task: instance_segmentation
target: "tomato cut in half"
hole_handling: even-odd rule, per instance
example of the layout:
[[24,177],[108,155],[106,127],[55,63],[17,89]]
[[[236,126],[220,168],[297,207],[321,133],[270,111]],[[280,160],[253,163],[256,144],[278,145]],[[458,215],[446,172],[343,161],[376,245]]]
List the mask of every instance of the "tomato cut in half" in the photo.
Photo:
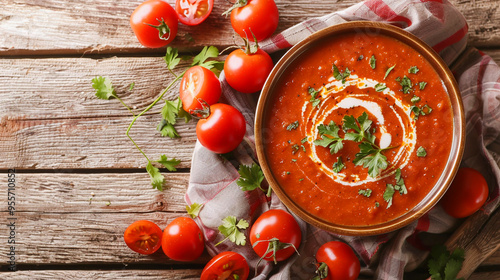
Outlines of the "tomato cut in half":
[[457,218],[463,218],[471,215],[481,208],[488,198],[489,192],[488,186],[486,181],[482,174],[476,170],[471,168],[460,168],[457,173],[457,174],[449,188],[441,200],[440,203],[443,209],[451,216]]
[[210,105],[216,104],[221,95],[221,85],[216,75],[211,71],[201,66],[194,66],[187,70],[182,79],[180,85],[180,99],[182,100],[183,108],[186,112],[192,113],[193,110],[200,110],[204,101]]
[[162,248],[165,254],[171,259],[178,261],[183,261],[188,262],[196,260],[204,251],[204,242],[203,235],[200,228],[193,219],[186,217],[178,217],[168,224],[163,233],[162,240]]
[[124,238],[125,242],[129,248],[136,252],[141,254],[148,255],[152,254],[160,248],[161,244],[162,234],[162,230],[154,223],[150,221],[144,220],[140,220],[133,223],[125,230],[124,234]]
[[241,255],[235,252],[230,251],[226,251],[219,254],[215,256],[207,263],[202,272],[200,280],[247,280],[249,273],[249,266],[245,258]]
[[212,10],[214,2],[214,0],[176,0],[175,9],[178,16],[180,22],[186,25],[191,26],[197,25],[201,23],[208,17]]
[[[337,241],[331,241],[322,245],[318,250],[316,254],[316,259],[319,265],[318,273],[322,276],[321,279],[334,280],[338,279],[349,280],[354,280],[358,278],[360,271],[360,264],[359,260],[350,246],[343,242]],[[329,268],[325,270],[325,264]]]

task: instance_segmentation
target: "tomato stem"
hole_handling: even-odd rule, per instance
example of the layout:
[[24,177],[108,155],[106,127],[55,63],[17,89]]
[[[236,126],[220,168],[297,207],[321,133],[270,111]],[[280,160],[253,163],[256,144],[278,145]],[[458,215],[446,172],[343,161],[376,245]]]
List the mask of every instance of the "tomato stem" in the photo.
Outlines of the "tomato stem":
[[[255,274],[257,275],[257,269],[260,263],[264,258],[268,258],[272,257],[275,265],[276,263],[277,265],[276,255],[277,251],[291,247],[293,247],[297,254],[300,255],[300,254],[294,244],[281,242],[278,238],[270,238],[272,239],[264,240],[260,240],[253,243],[252,247],[254,248],[258,244],[262,242],[269,242],[268,245],[266,252],[262,255],[258,262],[256,266]],[[270,257],[268,255],[271,253]]]
[[222,15],[226,17],[235,9],[243,7],[247,5],[248,4],[248,0],[237,0],[231,8],[230,8],[222,14]]
[[[153,25],[148,23],[143,23],[158,30],[159,32],[159,38],[162,40],[169,40],[170,36],[170,29],[168,25],[165,22],[163,18],[160,19],[162,20],[156,20],[161,24],[157,25]],[[163,38],[164,35],[167,34],[168,32],[168,36],[167,38]]]

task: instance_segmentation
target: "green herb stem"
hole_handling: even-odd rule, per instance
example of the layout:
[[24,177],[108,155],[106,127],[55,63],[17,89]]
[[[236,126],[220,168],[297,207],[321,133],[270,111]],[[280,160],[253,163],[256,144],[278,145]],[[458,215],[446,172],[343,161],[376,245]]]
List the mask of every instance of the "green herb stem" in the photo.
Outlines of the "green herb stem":
[[122,99],[121,99],[114,93],[113,92],[113,97],[117,99],[135,118],[135,114],[130,107],[123,102]]

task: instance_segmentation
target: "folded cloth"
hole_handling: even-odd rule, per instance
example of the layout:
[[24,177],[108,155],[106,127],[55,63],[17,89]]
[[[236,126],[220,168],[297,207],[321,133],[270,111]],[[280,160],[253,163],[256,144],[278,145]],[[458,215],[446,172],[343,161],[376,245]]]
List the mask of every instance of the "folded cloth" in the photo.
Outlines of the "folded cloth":
[[[254,279],[310,279],[314,272],[314,255],[320,245],[331,240],[341,240],[348,243],[359,256],[362,266],[362,274],[371,275],[377,279],[402,279],[404,271],[412,270],[424,261],[430,248],[420,239],[420,233],[441,234],[453,228],[458,221],[447,215],[438,205],[417,221],[395,232],[376,236],[354,237],[337,235],[319,229],[294,216],[302,231],[302,242],[298,254],[275,265],[271,262],[261,262],[258,268],[258,275],[253,275],[259,258],[253,251],[249,242],[244,246],[238,246],[227,240],[216,246],[224,237],[217,230],[226,216],[232,216],[252,222],[262,213],[273,208],[286,209],[274,194],[268,199],[261,190],[244,192],[235,183],[239,176],[236,166],[240,164],[248,165],[257,162],[254,137],[254,116],[258,94],[249,95],[237,92],[228,85],[222,72],[220,76],[223,94],[223,101],[239,109],[246,119],[247,129],[243,143],[233,153],[234,159],[230,160],[208,151],[197,142],[193,155],[190,181],[185,197],[187,204],[198,203],[204,205],[196,221],[203,230],[207,249],[211,255],[230,250],[242,254],[248,261]],[[369,0],[357,4],[346,9],[302,22],[260,43],[260,47],[271,54],[292,46],[309,35],[326,27],[348,21],[365,20],[389,23],[400,27],[416,35],[435,49],[448,65],[452,64],[466,48],[468,27],[464,18],[447,0],[415,0],[411,1],[391,0]],[[454,71],[459,84],[465,106],[467,125],[467,143],[462,165],[477,169],[486,177],[490,190],[490,198],[481,211],[489,214],[499,205],[500,159],[500,143],[498,139],[500,131],[500,69],[489,56],[475,51],[469,58],[462,61]],[[249,229],[243,232],[248,236]]]

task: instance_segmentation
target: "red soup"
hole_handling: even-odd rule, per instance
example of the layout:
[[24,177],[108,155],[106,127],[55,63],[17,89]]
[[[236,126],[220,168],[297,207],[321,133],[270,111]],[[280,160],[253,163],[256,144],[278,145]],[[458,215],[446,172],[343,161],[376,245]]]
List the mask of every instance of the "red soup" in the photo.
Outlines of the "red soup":
[[451,147],[453,123],[450,101],[443,83],[431,65],[415,50],[397,40],[381,35],[348,34],[328,39],[310,49],[293,62],[279,79],[265,125],[266,130],[265,153],[274,176],[287,195],[306,211],[322,219],[339,225],[358,226],[378,224],[397,218],[417,205],[435,185],[447,162]]

